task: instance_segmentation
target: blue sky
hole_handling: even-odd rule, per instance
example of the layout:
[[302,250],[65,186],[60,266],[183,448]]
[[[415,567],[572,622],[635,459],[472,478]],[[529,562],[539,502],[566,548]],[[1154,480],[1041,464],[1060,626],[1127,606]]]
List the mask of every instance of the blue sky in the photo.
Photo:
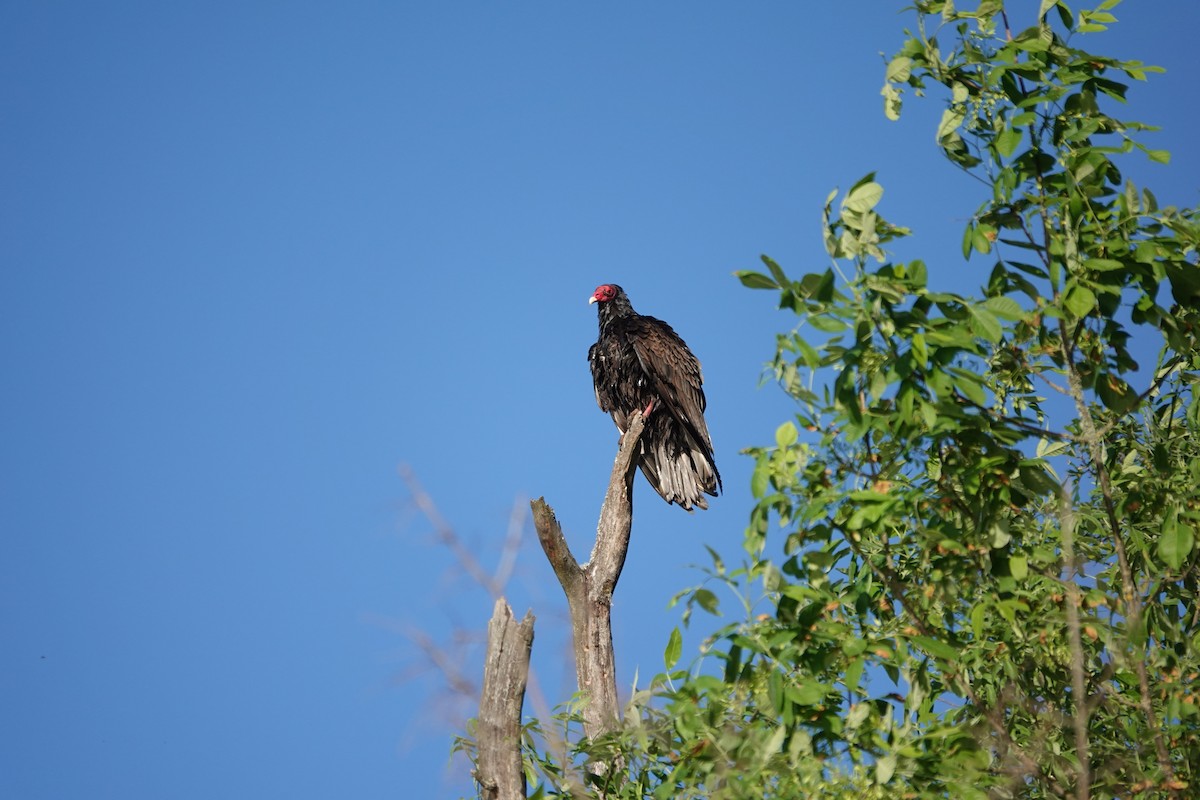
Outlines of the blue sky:
[[[887,191],[881,211],[917,234],[910,248],[947,288],[970,291],[984,280],[981,261],[963,268],[957,242],[980,189],[950,167],[932,145],[939,103],[909,101],[901,123],[884,121],[879,93],[885,61],[912,22],[888,3],[632,4],[0,3],[0,408],[0,795],[6,798],[449,797],[471,792],[461,764],[449,759],[449,741],[472,707],[449,690],[411,634],[421,630],[472,681],[490,601],[436,539],[397,468],[408,465],[462,541],[489,569],[498,563],[513,507],[542,494],[556,509],[578,556],[587,554],[617,435],[595,404],[585,357],[597,324],[586,299],[599,282],[621,282],[638,310],[669,320],[704,363],[711,428],[727,494],[696,516],[665,505],[638,478],[632,551],[614,605],[620,685],[654,674],[678,612],[665,610],[673,592],[697,580],[707,543],[736,563],[750,502],[745,446],[767,444],[790,408],[777,391],[757,385],[776,332],[791,326],[766,293],[743,290],[730,275],[768,252],[795,274],[826,266],[817,223],[825,193],[876,169]],[[1176,205],[1198,202],[1196,3],[1142,0],[1116,9],[1122,22],[1090,48],[1165,66],[1169,72],[1133,89],[1128,117],[1165,126],[1151,142],[1174,153],[1169,168],[1130,160],[1126,173]],[[517,609],[538,615],[535,668],[549,702],[566,700],[572,687],[562,628],[565,603],[527,524],[507,591]]]

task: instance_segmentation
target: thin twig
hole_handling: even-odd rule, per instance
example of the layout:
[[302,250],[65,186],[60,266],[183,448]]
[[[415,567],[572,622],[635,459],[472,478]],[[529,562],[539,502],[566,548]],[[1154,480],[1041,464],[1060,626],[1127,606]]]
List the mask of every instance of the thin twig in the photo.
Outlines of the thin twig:
[[514,502],[510,515],[507,536],[501,550],[501,555],[492,577],[493,582],[500,587],[506,586],[514,568],[524,532],[525,522],[527,518],[527,500],[519,496]]
[[482,566],[474,555],[463,543],[454,530],[440,514],[431,497],[420,484],[411,469],[406,465],[402,465],[397,468],[401,478],[407,485],[416,505],[433,526],[437,540],[452,551],[459,562],[477,584],[486,590],[494,601],[503,595],[503,585],[497,584],[494,578]]
[[1077,580],[1078,565],[1074,547],[1075,518],[1069,495],[1060,484],[1059,489],[1059,512],[1065,572],[1063,579],[1066,591],[1066,614],[1069,649],[1071,657],[1070,666],[1074,700],[1072,717],[1075,738],[1076,756],[1078,763],[1076,793],[1077,800],[1086,800],[1090,795],[1091,775],[1088,732],[1089,724],[1089,707],[1085,682],[1085,669],[1079,613],[1082,599]]
[[401,625],[400,632],[422,651],[431,663],[442,675],[452,692],[467,697],[473,697],[478,691],[478,685],[465,675],[460,668],[462,664],[462,656],[447,651],[441,647],[424,630],[408,625]]
[[[490,574],[440,513],[435,502],[421,484],[412,469],[405,465],[399,465],[398,472],[408,489],[417,508],[432,526],[438,542],[451,551],[460,565],[480,587],[487,591],[493,601],[501,599],[515,566],[524,533],[525,510],[523,500],[518,497],[511,512],[505,541],[495,570]],[[537,718],[550,719],[552,710],[535,670],[530,666],[527,688],[527,697]],[[474,697],[477,691],[472,682],[469,696]]]
[[975,402],[964,395],[956,393],[955,398],[962,403],[976,409],[988,416],[991,420],[1013,426],[1027,433],[1057,440],[1073,440],[1077,438],[1066,433],[1045,429],[1020,418],[1007,416],[997,412],[993,409]]
[[[1101,489],[1103,504],[1117,557],[1128,629],[1135,636],[1142,628],[1143,610],[1140,593],[1127,555],[1122,529],[1116,514],[1116,506],[1109,472],[1106,465],[1101,441],[1082,387],[1082,382],[1074,363],[1072,352],[1064,351],[1063,355],[1067,369],[1068,384],[1078,413],[1081,433]],[[1138,678],[1139,692],[1139,704],[1153,742],[1158,763],[1172,797],[1178,796],[1174,771],[1157,716],[1153,707],[1144,652],[1129,655]],[[1060,337],[1066,343],[1065,320],[1059,319]]]

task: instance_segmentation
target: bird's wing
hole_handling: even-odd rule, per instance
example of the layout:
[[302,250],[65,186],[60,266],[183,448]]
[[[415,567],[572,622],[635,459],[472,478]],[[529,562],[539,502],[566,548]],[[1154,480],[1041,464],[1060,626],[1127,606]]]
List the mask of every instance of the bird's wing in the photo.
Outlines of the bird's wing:
[[640,365],[655,392],[667,407],[666,409],[708,453],[711,461],[712,444],[703,415],[706,407],[700,364],[683,341],[668,324],[651,317],[641,317],[628,338]]
[[600,344],[598,342],[590,346],[588,353],[588,359],[592,376],[597,404],[601,410],[606,412],[610,410],[606,405],[605,399],[601,396],[601,387],[603,379],[603,370],[602,357],[600,351]]

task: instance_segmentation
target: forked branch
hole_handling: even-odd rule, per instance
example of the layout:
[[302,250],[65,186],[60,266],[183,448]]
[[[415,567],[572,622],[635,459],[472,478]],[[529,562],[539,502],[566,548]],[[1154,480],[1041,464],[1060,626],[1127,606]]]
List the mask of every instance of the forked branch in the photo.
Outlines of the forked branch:
[[632,487],[638,444],[643,428],[641,414],[635,414],[623,436],[613,467],[597,529],[597,537],[589,561],[581,566],[572,555],[552,508],[541,497],[531,502],[534,523],[540,543],[567,597],[571,618],[578,689],[584,699],[584,733],[591,738],[615,729],[620,717],[617,695],[611,623],[611,602],[628,550],[632,519]]

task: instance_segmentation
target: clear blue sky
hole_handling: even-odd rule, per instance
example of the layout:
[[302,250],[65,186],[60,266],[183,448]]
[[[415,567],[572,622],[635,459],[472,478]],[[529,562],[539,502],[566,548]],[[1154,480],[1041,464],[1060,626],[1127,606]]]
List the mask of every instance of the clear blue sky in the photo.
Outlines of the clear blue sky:
[[[776,331],[791,326],[766,293],[742,290],[730,274],[769,252],[795,274],[826,266],[817,224],[825,193],[875,169],[887,189],[882,212],[918,235],[911,247],[949,287],[969,291],[984,280],[958,258],[960,230],[980,190],[947,165],[932,145],[937,102],[909,103],[904,121],[888,124],[881,113],[882,57],[903,42],[900,3],[105,3],[0,2],[0,695],[0,797],[18,800],[73,798],[437,798],[471,791],[448,746],[471,705],[456,698],[405,632],[422,629],[475,681],[478,649],[460,635],[482,630],[492,604],[436,542],[396,469],[409,464],[467,546],[494,567],[515,501],[544,494],[559,513],[578,555],[587,553],[617,434],[595,406],[585,356],[597,323],[586,299],[598,282],[621,282],[638,310],[669,320],[704,362],[712,431],[727,494],[693,517],[663,503],[638,479],[634,541],[615,605],[620,685],[661,670],[661,652],[678,612],[664,609],[674,591],[697,580],[706,542],[736,562],[750,502],[745,446],[767,443],[790,410],[776,390],[756,387]],[[1123,22],[1091,48],[1167,66],[1169,73],[1133,90],[1129,116],[1166,127],[1152,142],[1175,152],[1170,168],[1130,162],[1127,172],[1170,203],[1196,204],[1200,3],[1141,0],[1117,8]],[[561,594],[527,526],[509,589],[515,606],[539,615],[535,667],[551,702],[570,694]]]

